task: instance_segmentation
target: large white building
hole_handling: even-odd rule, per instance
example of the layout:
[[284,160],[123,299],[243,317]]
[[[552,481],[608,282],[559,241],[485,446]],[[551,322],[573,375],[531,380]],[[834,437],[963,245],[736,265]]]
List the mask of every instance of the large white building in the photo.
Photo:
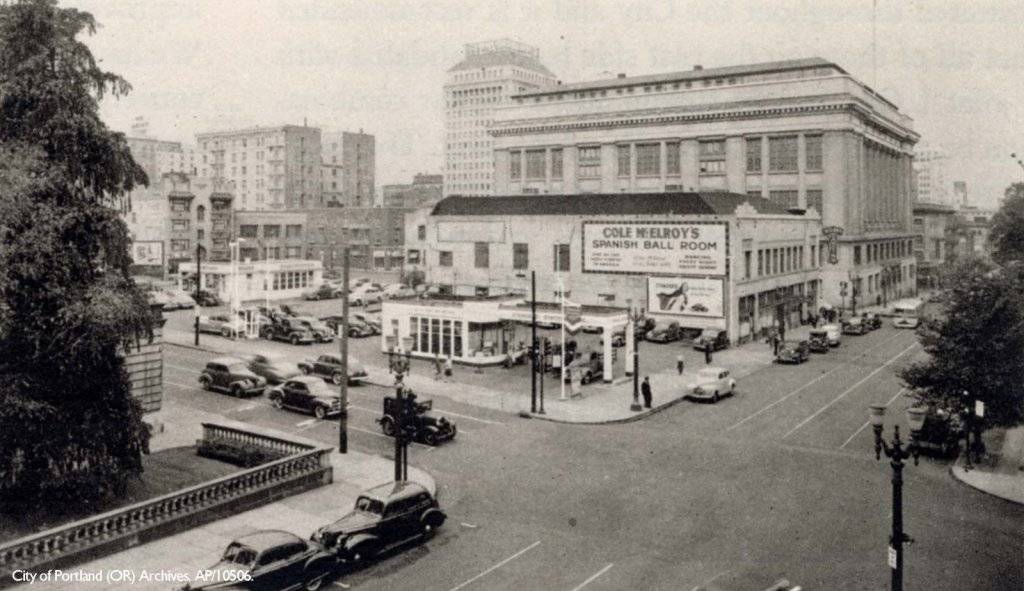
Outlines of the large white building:
[[952,183],[948,176],[950,161],[948,153],[940,148],[922,144],[916,147],[914,154],[914,169],[916,177],[917,202],[938,205],[948,206],[956,208],[960,206],[953,191]]
[[854,297],[860,302],[880,300],[881,274],[896,277],[895,292],[914,291],[915,262],[912,249],[913,149],[918,139],[910,120],[897,106],[828,60],[813,58],[740,66],[692,70],[561,85],[519,94],[510,105],[497,109],[490,130],[494,142],[495,194],[551,194],[552,200],[568,194],[685,191],[723,191],[761,196],[786,208],[813,208],[822,214],[822,246],[831,253],[822,273],[824,301],[838,306]]
[[556,77],[539,60],[539,49],[507,39],[465,45],[463,60],[448,70],[444,87],[445,107],[445,155],[444,194],[483,195],[493,194],[492,181],[493,169],[492,140],[486,131],[495,108],[508,103],[512,95],[557,84]]

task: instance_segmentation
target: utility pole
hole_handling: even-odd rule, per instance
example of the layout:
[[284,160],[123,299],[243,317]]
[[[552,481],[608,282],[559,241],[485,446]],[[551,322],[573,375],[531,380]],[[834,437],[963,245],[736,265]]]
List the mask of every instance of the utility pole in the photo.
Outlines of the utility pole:
[[538,378],[537,369],[537,357],[539,356],[537,335],[536,296],[536,284],[535,271],[531,271],[531,311],[532,319],[531,330],[532,336],[531,341],[532,345],[531,352],[531,413],[537,413],[537,382]]
[[201,275],[201,256],[200,245],[197,232],[196,255],[196,276],[195,299],[196,300],[194,326],[195,333],[194,338],[194,344],[198,347],[200,343],[200,333],[199,329],[200,319],[200,297]]
[[339,341],[342,378],[340,386],[339,441],[339,453],[347,454],[348,440],[347,431],[348,361],[348,346],[349,324],[348,320],[349,308],[348,298],[349,272],[349,246],[344,246],[343,251],[342,280],[344,285],[342,308],[341,333],[339,337]]
[[396,482],[403,481],[405,473],[405,435],[404,431],[405,425],[406,401],[403,393],[404,387],[401,381],[396,382],[396,398],[395,415],[396,423],[394,459],[394,478]]

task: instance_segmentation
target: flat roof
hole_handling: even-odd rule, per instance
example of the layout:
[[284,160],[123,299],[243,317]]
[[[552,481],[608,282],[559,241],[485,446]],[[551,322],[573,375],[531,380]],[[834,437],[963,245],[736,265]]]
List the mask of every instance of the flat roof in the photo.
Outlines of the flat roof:
[[759,213],[793,215],[787,209],[764,198],[750,195],[724,192],[671,192],[667,193],[630,193],[551,195],[516,195],[473,197],[461,196],[451,196],[437,203],[432,210],[432,215],[441,216],[502,215],[571,215],[575,216],[600,215],[733,215],[738,206],[747,203]]

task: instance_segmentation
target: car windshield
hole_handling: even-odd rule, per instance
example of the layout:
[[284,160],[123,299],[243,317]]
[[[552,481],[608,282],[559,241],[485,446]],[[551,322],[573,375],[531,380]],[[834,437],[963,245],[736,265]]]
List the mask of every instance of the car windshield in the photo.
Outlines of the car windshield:
[[323,397],[338,397],[339,395],[337,391],[328,386],[325,382],[318,380],[319,381],[308,382],[309,390],[312,395]]
[[223,557],[222,561],[248,566],[254,565],[257,555],[255,550],[239,544],[230,544],[226,550]]
[[355,510],[379,515],[383,514],[383,504],[381,501],[362,496],[356,500]]
[[238,363],[240,364],[235,364],[231,365],[228,369],[233,373],[248,373],[248,369],[246,365]]

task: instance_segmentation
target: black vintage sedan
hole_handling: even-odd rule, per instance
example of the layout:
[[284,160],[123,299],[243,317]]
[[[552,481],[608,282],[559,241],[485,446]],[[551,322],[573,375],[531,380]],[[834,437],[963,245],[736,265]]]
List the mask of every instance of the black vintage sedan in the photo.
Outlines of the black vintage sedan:
[[183,587],[183,591],[223,589],[238,589],[266,591],[289,591],[297,589],[316,591],[323,586],[324,578],[329,574],[335,559],[318,542],[305,540],[288,532],[276,530],[264,530],[254,532],[238,538],[229,544],[219,562],[207,569],[198,573],[196,580]]
[[319,378],[308,376],[300,376],[287,380],[278,386],[268,390],[267,397],[276,408],[286,408],[303,412],[311,413],[319,419],[323,419],[330,415],[338,415],[341,409],[339,392],[326,384]]

